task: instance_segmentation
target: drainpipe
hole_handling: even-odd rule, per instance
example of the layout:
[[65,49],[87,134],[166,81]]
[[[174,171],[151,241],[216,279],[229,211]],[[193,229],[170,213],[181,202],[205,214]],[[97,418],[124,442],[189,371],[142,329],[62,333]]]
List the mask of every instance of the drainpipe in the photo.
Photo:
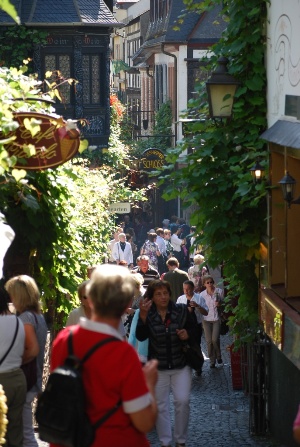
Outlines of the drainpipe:
[[161,49],[162,53],[174,58],[174,103],[175,125],[175,143],[176,145],[177,137],[177,123],[176,125],[177,117],[177,56],[171,53],[164,50],[164,48],[165,44],[163,42],[161,45]]
[[[177,138],[177,109],[178,111],[177,102],[177,56],[169,52],[165,51],[164,47],[165,45],[163,42],[161,45],[161,49],[162,53],[174,58],[174,107],[175,121],[174,125],[175,133],[175,144],[176,146]],[[179,196],[177,199],[177,214],[180,218],[181,212],[181,201]],[[177,162],[176,164],[176,170],[177,168]]]
[[150,66],[146,67],[146,73],[148,77],[153,78],[153,73],[151,76],[149,69],[150,71],[150,67],[148,67]]

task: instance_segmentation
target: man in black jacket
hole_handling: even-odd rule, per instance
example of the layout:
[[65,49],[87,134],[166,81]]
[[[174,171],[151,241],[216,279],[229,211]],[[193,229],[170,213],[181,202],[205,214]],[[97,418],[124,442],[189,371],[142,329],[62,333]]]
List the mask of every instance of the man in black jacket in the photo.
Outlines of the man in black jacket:
[[143,255],[137,258],[138,266],[133,269],[131,273],[139,273],[143,276],[144,280],[143,286],[146,287],[148,286],[149,282],[155,279],[159,279],[159,275],[158,271],[149,265],[149,257],[145,255]]

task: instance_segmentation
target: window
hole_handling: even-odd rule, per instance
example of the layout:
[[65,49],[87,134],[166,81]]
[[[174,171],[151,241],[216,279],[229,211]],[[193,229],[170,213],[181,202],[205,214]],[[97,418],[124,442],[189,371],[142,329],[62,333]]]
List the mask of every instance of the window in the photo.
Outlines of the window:
[[85,105],[90,104],[100,104],[103,100],[101,93],[101,64],[102,54],[84,54],[82,59],[83,79],[83,102]]
[[[64,54],[66,55],[60,54],[46,54],[44,59],[45,67],[45,72],[51,72],[53,73],[51,77],[46,79],[51,83],[55,82],[59,85],[62,81],[62,78],[66,79],[71,77],[71,68],[70,55]],[[71,104],[71,91],[70,86],[67,82],[59,87],[59,91],[62,98],[62,102],[65,104]]]

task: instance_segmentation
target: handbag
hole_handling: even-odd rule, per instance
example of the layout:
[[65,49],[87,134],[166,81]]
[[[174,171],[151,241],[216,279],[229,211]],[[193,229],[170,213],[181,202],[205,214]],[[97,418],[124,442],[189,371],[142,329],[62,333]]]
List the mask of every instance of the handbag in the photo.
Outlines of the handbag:
[[37,380],[37,365],[36,356],[34,359],[27,363],[21,365],[21,369],[22,369],[26,379],[27,387],[27,391],[28,391],[36,384]]
[[[37,380],[37,361],[36,356],[34,359],[27,363],[21,365],[21,369],[22,369],[26,379],[27,387],[27,391],[28,391],[36,384]],[[30,312],[34,317],[36,324],[37,325],[38,325],[38,321],[36,316],[34,312]]]
[[183,344],[182,348],[185,358],[187,365],[189,366],[193,369],[197,371],[201,371],[204,361],[204,359],[203,354],[199,346],[195,344],[190,344],[187,342],[183,342]]
[[226,335],[229,331],[228,321],[225,317],[224,314],[221,314],[220,317],[220,335]]

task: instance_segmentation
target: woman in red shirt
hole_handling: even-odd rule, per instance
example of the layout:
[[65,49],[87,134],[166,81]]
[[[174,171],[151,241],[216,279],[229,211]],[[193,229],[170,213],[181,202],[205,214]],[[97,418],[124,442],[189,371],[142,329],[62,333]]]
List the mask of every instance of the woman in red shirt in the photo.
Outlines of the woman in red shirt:
[[116,412],[102,425],[97,429],[95,439],[91,447],[146,447],[150,445],[144,433],[149,432],[155,424],[157,412],[154,396],[154,389],[157,378],[157,361],[149,361],[142,370],[137,354],[132,346],[123,341],[118,331],[121,316],[132,300],[135,284],[131,273],[123,267],[107,264],[96,268],[86,289],[87,296],[92,310],[91,320],[81,317],[79,325],[68,327],[61,331],[54,342],[50,367],[54,369],[63,363],[67,355],[67,341],[70,329],[73,333],[73,339],[74,355],[80,358],[94,345],[105,338],[113,336],[119,338],[120,342],[110,343],[95,352],[85,363],[82,375],[85,389],[87,404],[86,410],[91,422],[95,423],[121,400],[122,404]]

